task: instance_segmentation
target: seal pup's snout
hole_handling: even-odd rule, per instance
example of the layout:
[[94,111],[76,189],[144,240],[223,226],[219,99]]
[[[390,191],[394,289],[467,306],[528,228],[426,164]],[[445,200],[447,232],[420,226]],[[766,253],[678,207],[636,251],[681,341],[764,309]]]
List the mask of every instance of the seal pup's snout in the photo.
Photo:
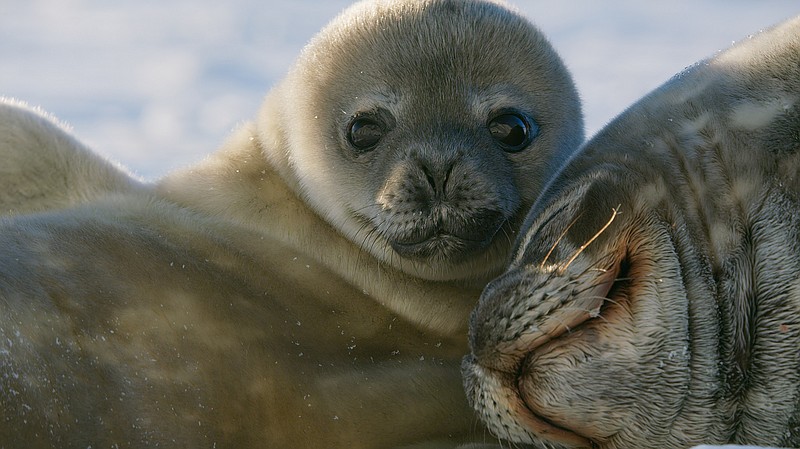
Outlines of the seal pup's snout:
[[486,162],[477,157],[439,145],[427,144],[398,158],[376,200],[381,206],[379,230],[385,235],[393,249],[403,257],[422,260],[426,259],[447,258],[455,261],[469,258],[491,246],[498,234],[518,210],[520,200],[512,185],[501,176],[495,176],[485,168]]
[[451,174],[456,163],[456,160],[428,161],[423,159],[417,162],[418,166],[428,183],[431,190],[431,199],[435,201],[442,201],[446,199],[447,195],[447,185]]

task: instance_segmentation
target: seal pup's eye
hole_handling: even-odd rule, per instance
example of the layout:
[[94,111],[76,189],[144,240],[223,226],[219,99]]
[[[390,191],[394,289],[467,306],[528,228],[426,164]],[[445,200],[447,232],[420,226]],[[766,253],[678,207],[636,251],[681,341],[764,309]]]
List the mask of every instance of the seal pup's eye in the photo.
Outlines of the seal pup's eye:
[[366,117],[354,117],[350,122],[348,126],[347,137],[348,142],[355,148],[363,153],[371,150],[380,140],[384,136],[385,128],[382,123],[372,118]]
[[506,112],[498,115],[491,119],[487,125],[492,137],[502,144],[505,151],[512,152],[517,152],[522,150],[528,146],[532,140],[539,132],[538,126],[525,116],[516,112]]

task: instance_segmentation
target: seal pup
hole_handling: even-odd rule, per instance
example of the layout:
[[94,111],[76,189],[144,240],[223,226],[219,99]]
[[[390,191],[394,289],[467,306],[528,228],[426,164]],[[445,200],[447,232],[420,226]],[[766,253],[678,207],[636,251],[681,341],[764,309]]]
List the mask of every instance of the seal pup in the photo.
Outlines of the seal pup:
[[494,2],[452,0],[360,2],[346,11],[309,43],[286,78],[267,97],[258,117],[235,132],[214,156],[142,189],[81,203],[75,207],[0,219],[0,442],[9,447],[251,447],[330,448],[447,447],[484,438],[465,398],[460,377],[460,361],[466,351],[467,318],[486,282],[502,271],[515,235],[546,179],[582,141],[582,122],[577,95],[568,72],[544,37],[522,16]]
[[508,270],[486,287],[470,322],[470,354],[463,361],[463,375],[468,398],[495,436],[544,448],[685,448],[693,445],[730,443],[800,448],[800,154],[800,17],[746,40],[680,74],[632,106],[583,146],[548,186],[529,213]]
[[0,215],[13,215],[67,207],[92,200],[103,195],[139,188],[141,184],[128,173],[92,151],[76,139],[62,123],[45,112],[13,99],[0,97]]

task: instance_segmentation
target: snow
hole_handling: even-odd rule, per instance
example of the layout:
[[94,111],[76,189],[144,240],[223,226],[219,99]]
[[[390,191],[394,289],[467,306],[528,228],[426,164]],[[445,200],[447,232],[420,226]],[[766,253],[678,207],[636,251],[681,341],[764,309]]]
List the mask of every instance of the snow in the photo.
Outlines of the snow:
[[[73,127],[75,135],[98,151],[148,179],[155,179],[170,170],[194,162],[215,149],[238,123],[253,117],[266,91],[280,79],[309,37],[351,2],[343,0],[220,1],[204,0],[31,0],[0,3],[0,59],[0,95],[20,99],[53,113]],[[757,2],[723,0],[656,2],[640,2],[632,0],[555,2],[540,0],[514,0],[510,2],[545,32],[573,72],[585,105],[588,133],[593,133],[627,106],[683,68],[759,30],[800,13],[796,0]]]

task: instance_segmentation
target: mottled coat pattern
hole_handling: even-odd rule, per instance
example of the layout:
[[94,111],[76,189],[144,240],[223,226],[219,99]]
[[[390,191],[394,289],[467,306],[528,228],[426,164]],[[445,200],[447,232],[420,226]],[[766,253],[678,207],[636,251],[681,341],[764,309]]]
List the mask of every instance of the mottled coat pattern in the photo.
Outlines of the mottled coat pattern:
[[533,207],[507,272],[488,285],[471,319],[470,352],[463,365],[467,394],[477,411],[497,436],[539,447],[683,448],[698,444],[734,443],[800,448],[800,64],[800,19],[794,19],[746,40],[712,58],[687,69],[631,107],[583,146],[551,183]]

